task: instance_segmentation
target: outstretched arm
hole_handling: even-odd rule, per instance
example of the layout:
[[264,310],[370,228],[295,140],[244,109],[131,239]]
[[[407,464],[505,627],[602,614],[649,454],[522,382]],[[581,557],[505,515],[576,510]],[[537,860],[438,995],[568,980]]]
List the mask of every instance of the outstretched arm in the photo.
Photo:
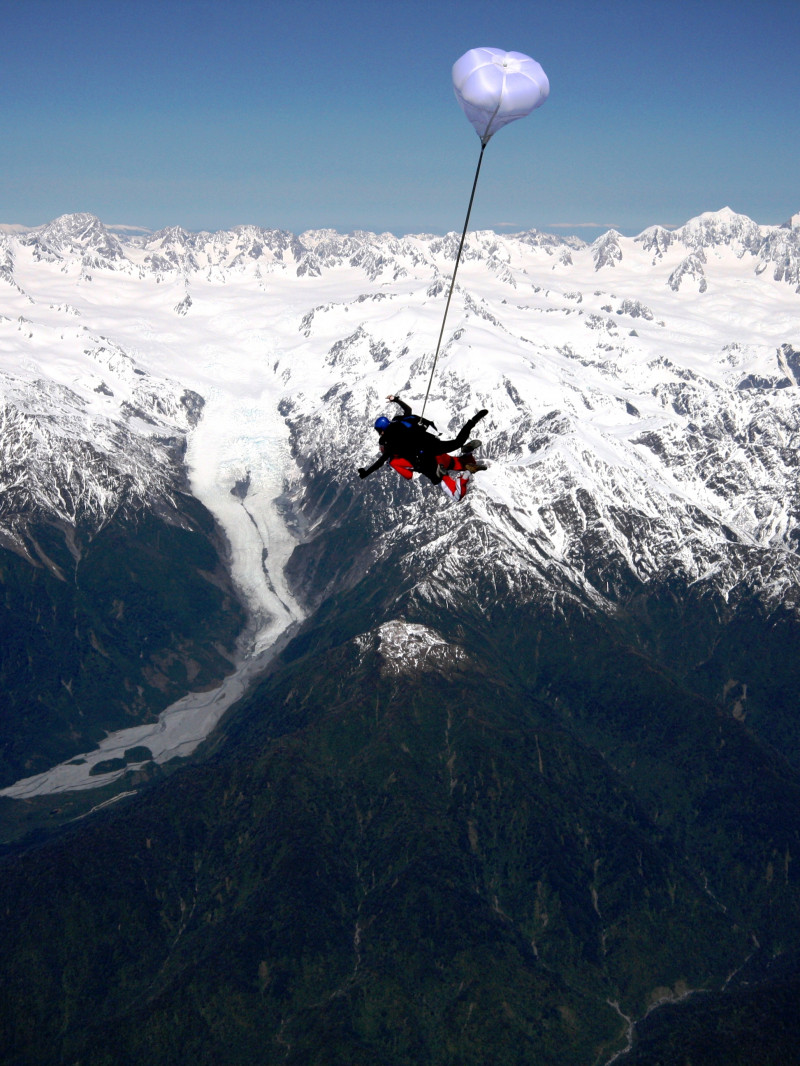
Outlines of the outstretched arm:
[[[411,407],[394,394],[389,394],[386,398],[398,404],[401,408],[404,416],[411,416],[413,412]],[[418,419],[419,425],[424,428],[432,427],[436,429],[435,425],[431,420],[418,416],[413,416]]]
[[410,415],[412,412],[412,408],[395,394],[388,394],[387,399],[396,403],[400,406],[404,415]]
[[366,468],[358,468],[358,473],[360,478],[365,478],[380,468],[387,461],[389,457],[388,453],[384,453],[370,466]]

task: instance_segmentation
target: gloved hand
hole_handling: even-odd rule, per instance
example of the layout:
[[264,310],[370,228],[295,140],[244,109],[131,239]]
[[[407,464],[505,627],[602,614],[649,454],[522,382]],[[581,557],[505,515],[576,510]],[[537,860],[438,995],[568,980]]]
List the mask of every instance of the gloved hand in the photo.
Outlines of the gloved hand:
[[367,472],[365,468],[358,468],[358,473],[360,478],[362,479],[368,476]]

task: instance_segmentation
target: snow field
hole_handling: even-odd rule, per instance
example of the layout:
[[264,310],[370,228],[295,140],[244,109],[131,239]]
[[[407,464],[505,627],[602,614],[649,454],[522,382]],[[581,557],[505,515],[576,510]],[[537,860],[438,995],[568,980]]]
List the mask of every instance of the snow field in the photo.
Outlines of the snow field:
[[[298,459],[345,474],[375,456],[374,417],[395,411],[385,396],[398,391],[418,409],[426,389],[457,245],[455,239],[314,233],[293,238],[244,227],[234,234],[185,235],[177,231],[119,242],[125,257],[106,262],[61,233],[38,246],[23,235],[0,235],[13,267],[0,279],[0,374],[8,403],[27,403],[71,433],[102,441],[101,420],[122,422],[144,442],[170,433],[187,439],[186,463],[192,490],[217,518],[229,541],[231,573],[250,608],[253,622],[238,670],[217,693],[188,696],[163,714],[158,724],[109,736],[98,750],[3,792],[7,795],[30,795],[103,783],[109,775],[88,776],[95,763],[145,743],[157,761],[193,751],[268,656],[273,643],[303,614],[287,588],[283,570],[299,536],[284,520],[284,499],[300,481],[293,429],[308,449]],[[568,566],[575,544],[555,505],[588,492],[598,504],[604,529],[644,576],[691,537],[706,538],[710,552],[717,522],[733,528],[743,543],[785,548],[800,509],[798,473],[789,455],[800,439],[800,409],[794,388],[738,388],[746,377],[777,381],[795,374],[778,353],[784,344],[800,351],[800,295],[748,249],[764,235],[756,224],[725,211],[694,219],[680,230],[628,239],[610,233],[591,246],[485,233],[469,234],[427,409],[444,437],[482,406],[491,412],[478,431],[493,466],[474,478],[466,506],[488,523],[513,514],[515,542],[523,555],[534,539],[558,565]],[[660,547],[636,553],[615,530],[613,508],[633,509],[663,530]],[[179,402],[186,389],[203,397],[202,416],[194,423]],[[698,256],[703,275],[686,273],[675,288],[670,281],[691,254]],[[54,384],[75,394],[70,418]],[[707,531],[690,524],[692,509],[710,517]],[[38,381],[50,383],[32,399],[28,389]]]

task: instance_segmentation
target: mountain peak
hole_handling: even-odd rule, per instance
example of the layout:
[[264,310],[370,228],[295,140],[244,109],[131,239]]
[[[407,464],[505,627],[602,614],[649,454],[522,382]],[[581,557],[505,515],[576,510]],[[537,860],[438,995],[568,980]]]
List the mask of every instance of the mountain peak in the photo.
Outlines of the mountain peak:
[[20,239],[23,244],[34,247],[39,258],[51,259],[65,259],[72,255],[79,256],[95,264],[102,261],[112,262],[124,259],[125,255],[119,240],[106,228],[99,218],[89,213],[64,214],[44,226],[28,231]]

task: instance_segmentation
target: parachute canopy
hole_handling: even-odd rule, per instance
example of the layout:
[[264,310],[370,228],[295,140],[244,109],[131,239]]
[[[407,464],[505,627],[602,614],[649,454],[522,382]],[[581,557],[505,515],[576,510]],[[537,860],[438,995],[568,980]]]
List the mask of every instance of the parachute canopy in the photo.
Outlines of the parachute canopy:
[[523,117],[544,103],[549,93],[549,81],[539,63],[520,52],[506,52],[497,48],[481,47],[469,50],[453,66],[452,75],[456,96],[467,117],[477,132],[484,146],[497,130],[516,119]]

